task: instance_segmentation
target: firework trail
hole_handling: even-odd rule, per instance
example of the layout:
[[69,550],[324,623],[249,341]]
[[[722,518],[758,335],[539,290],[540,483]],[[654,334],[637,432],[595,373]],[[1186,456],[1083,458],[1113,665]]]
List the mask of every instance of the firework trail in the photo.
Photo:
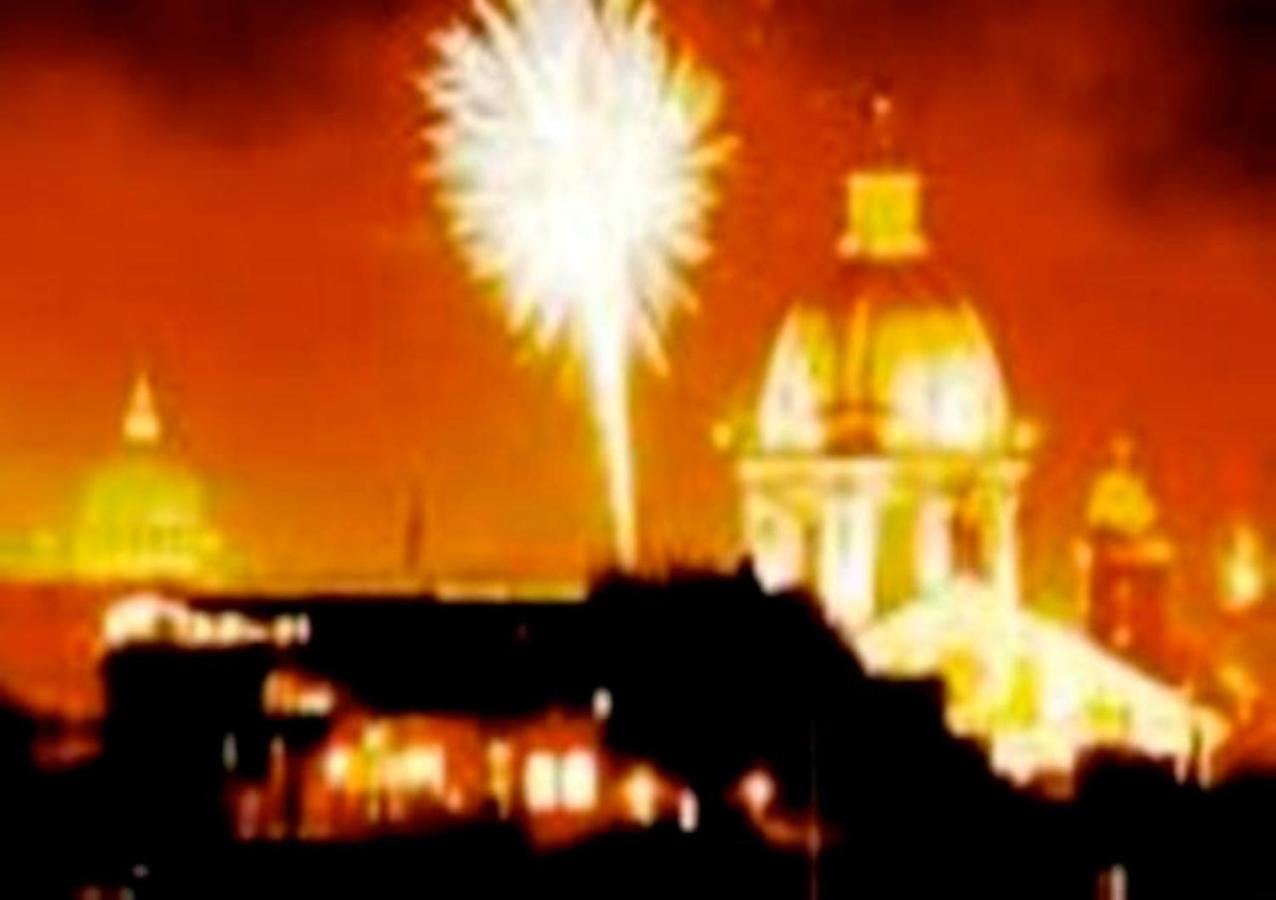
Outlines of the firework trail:
[[500,286],[511,326],[546,350],[565,338],[582,367],[606,471],[617,562],[627,567],[635,562],[637,541],[629,412],[631,362],[636,354],[663,368],[660,338],[672,313],[691,304],[684,274],[707,254],[706,222],[716,195],[712,177],[729,149],[726,139],[714,133],[721,101],[717,82],[685,58],[675,58],[659,32],[652,6],[633,0],[512,0],[506,5],[477,0],[473,24],[459,24],[437,36],[438,63],[421,84],[438,122],[428,130],[452,231],[477,276]]

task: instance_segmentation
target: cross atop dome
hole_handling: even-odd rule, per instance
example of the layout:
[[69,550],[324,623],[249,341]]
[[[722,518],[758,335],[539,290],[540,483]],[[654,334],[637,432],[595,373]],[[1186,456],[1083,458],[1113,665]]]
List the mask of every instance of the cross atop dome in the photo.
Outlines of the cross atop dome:
[[877,143],[876,149],[883,160],[888,159],[894,151],[894,137],[891,125],[894,109],[894,102],[886,92],[876,92],[871,98],[869,108],[871,123]]
[[162,437],[162,424],[155,406],[153,392],[146,372],[140,372],[134,380],[122,424],[122,434],[126,446],[140,448],[148,448],[156,446]]
[[875,141],[873,157],[866,166],[853,170],[847,180],[846,225],[838,245],[839,255],[853,260],[886,263],[906,262],[926,256],[928,243],[922,229],[922,179],[918,173],[896,161],[890,124],[893,113],[893,103],[887,94],[877,93],[871,100],[869,110]]

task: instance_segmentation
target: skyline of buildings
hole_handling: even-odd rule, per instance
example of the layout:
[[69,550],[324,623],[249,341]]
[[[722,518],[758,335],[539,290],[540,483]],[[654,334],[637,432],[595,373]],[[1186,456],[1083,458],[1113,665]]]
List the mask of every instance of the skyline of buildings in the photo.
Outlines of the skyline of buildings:
[[[846,183],[844,232],[837,248],[846,271],[841,294],[798,304],[780,327],[760,388],[755,421],[729,435],[724,450],[739,460],[742,548],[765,590],[806,589],[819,599],[830,622],[875,673],[941,677],[950,688],[949,727],[988,740],[992,767],[1020,781],[1071,769],[1084,751],[1113,744],[1174,755],[1180,768],[1207,765],[1229,733],[1223,716],[1197,704],[1196,695],[1230,683],[1212,649],[1183,651],[1183,619],[1171,605],[1172,550],[1152,494],[1123,439],[1089,491],[1070,616],[1049,609],[1023,577],[1018,520],[1022,486],[1039,449],[1033,427],[1014,413],[995,348],[972,301],[932,259],[922,177],[893,146],[885,101],[877,102],[873,127],[877,146],[852,167]],[[55,539],[34,540],[8,565],[11,582],[98,586],[104,624],[117,615],[110,591],[264,590],[267,594],[350,588],[337,580],[286,583],[232,564],[233,550],[209,516],[200,479],[167,448],[150,381],[144,372],[134,381],[121,422],[122,452],[89,477],[72,528]],[[440,588],[419,568],[428,527],[446,527],[446,510],[425,510],[414,495],[403,523],[403,570],[361,584],[362,592],[423,593]],[[540,586],[491,575],[505,599],[544,599]],[[1261,550],[1253,537],[1237,547],[1238,564],[1261,565]],[[463,581],[448,589],[466,601],[484,593]],[[1246,603],[1258,606],[1261,590],[1250,589]],[[1221,587],[1235,589],[1234,566]]]
[[[513,364],[441,234],[430,185],[417,182],[419,101],[402,80],[423,63],[419,37],[450,17],[452,4],[403,4],[401,19],[318,20],[316,69],[272,61],[273,79],[219,56],[211,16],[194,12],[170,39],[207,49],[139,61],[152,78],[133,79],[122,59],[135,18],[113,22],[105,45],[72,37],[14,49],[4,110],[26,126],[6,136],[10,230],[3,285],[12,320],[0,366],[5,392],[0,461],[4,532],[57,520],[82,474],[112,449],[120,397],[143,360],[191,433],[188,450],[208,479],[237,543],[269,569],[297,571],[330,558],[359,573],[390,569],[399,559],[400,516],[410,480],[427,485],[430,504],[459,511],[429,550],[428,561],[475,573],[509,563],[532,575],[585,564],[600,529],[584,459],[587,425],[550,371],[536,376]],[[1174,167],[1136,199],[1120,162],[1163,133],[1138,116],[1110,118],[1085,98],[1128,104],[1104,85],[1148,83],[1137,75],[1201,45],[1148,32],[1129,9],[1089,29],[1093,9],[1066,16],[1049,6],[930,18],[875,8],[853,29],[831,3],[786,10],[752,3],[728,23],[715,10],[668,9],[672,31],[723,76],[740,150],[724,181],[717,254],[696,279],[702,307],[673,333],[673,378],[642,381],[636,401],[649,462],[642,483],[651,543],[711,557],[731,548],[732,477],[703,438],[715,419],[752,396],[766,347],[787,305],[820,282],[841,217],[840,181],[863,139],[855,115],[871,74],[884,73],[902,101],[901,128],[933,177],[936,237],[967,276],[1046,449],[1035,475],[1040,512],[1026,510],[1027,552],[1050,551],[1028,574],[1064,583],[1086,480],[1117,430],[1134,431],[1186,556],[1213,539],[1214,516],[1267,522],[1271,487],[1263,466],[1273,422],[1263,395],[1268,282],[1261,182],[1215,156]],[[203,60],[211,71],[180,105],[167,102],[162,74],[183,59]],[[517,475],[533,525],[510,523],[496,489]],[[1181,121],[1169,131],[1199,146],[1224,138],[1206,119]],[[1106,381],[1075,377],[1079,350],[1102,360]],[[692,482],[704,491],[702,510],[679,511],[674,502]],[[50,12],[37,33],[81,27]],[[252,14],[242,24],[252,34],[281,26]],[[263,115],[257,85],[285,116]],[[1052,60],[1045,83],[1034,75],[1034,59]],[[298,102],[313,87],[332,103]],[[1175,105],[1133,113],[1173,117]],[[92,111],[72,123],[65,109]]]
[[1276,423],[1270,261],[1276,177],[1276,18],[1247,0],[899,3],[893,1],[355,0],[273,5],[247,0],[16,0],[0,8],[0,309],[0,788],[7,825],[0,895],[125,900],[308,896],[1006,897],[1051,900],[1259,896],[1273,880],[1260,822],[1276,793]]

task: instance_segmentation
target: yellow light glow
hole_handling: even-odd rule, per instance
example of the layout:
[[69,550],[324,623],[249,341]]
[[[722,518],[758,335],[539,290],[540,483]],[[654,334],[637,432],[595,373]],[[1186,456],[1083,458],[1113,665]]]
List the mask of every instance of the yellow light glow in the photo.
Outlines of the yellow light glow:
[[658,810],[658,782],[653,772],[644,765],[636,768],[626,781],[623,788],[624,796],[630,817],[636,822],[648,827],[656,821]]
[[752,771],[745,775],[740,784],[741,795],[749,811],[755,816],[760,815],[769,807],[775,796],[775,780],[768,772],[759,769]]
[[678,807],[678,820],[680,829],[686,833],[694,832],[698,829],[699,819],[699,802],[695,792],[688,788],[684,788],[679,794]]
[[925,254],[927,243],[921,229],[920,177],[915,173],[905,170],[883,169],[853,173],[848,180],[847,201],[848,230],[839,244],[839,251],[845,256],[889,261],[915,258]]
[[706,222],[716,196],[710,177],[726,155],[727,143],[711,136],[720,109],[717,83],[685,59],[675,60],[658,31],[652,7],[632,0],[528,0],[507,4],[477,3],[479,28],[460,25],[439,35],[440,65],[423,83],[425,95],[444,121],[431,133],[452,230],[478,276],[502,285],[511,325],[544,348],[566,334],[582,365],[607,475],[617,562],[631,566],[637,553],[628,401],[631,359],[636,348],[660,363],[659,336],[673,311],[690,303],[683,273],[707,254]]
[[1252,674],[1243,666],[1233,661],[1221,665],[1218,674],[1219,681],[1232,696],[1236,704],[1239,720],[1246,721],[1252,718],[1255,705],[1261,693],[1260,687]]
[[400,775],[403,786],[411,790],[431,792],[436,795],[442,795],[446,785],[445,753],[441,745],[434,744],[409,748],[402,752],[400,760]]
[[344,786],[347,776],[351,769],[352,755],[348,748],[338,746],[330,748],[325,754],[323,766],[324,776],[330,787],[339,787]]
[[558,799],[558,762],[555,754],[545,751],[533,751],[527,755],[524,766],[523,783],[524,804],[530,812],[541,813],[553,811],[557,807]]
[[1027,419],[1020,419],[1015,422],[1012,434],[1011,443],[1015,450],[1026,453],[1035,449],[1040,445],[1042,438],[1042,429],[1040,423]]
[[206,584],[219,582],[226,575],[228,559],[221,537],[208,520],[204,487],[198,478],[177,461],[166,456],[159,445],[164,431],[155,408],[149,381],[142,377],[134,385],[122,424],[123,451],[92,474],[82,492],[60,565],[75,580],[95,582]]
[[993,345],[978,315],[961,297],[919,296],[898,303],[866,296],[858,298],[846,322],[829,315],[825,305],[795,306],[785,319],[770,358],[757,413],[757,443],[763,452],[808,452],[841,450],[840,443],[866,443],[888,450],[933,450],[972,452],[1000,449],[1013,439],[1007,393]]
[[913,605],[857,634],[855,645],[869,672],[906,677],[940,674],[946,680],[946,721],[955,732],[986,740],[993,769],[1021,784],[1043,774],[1070,774],[1085,750],[1103,746],[1125,747],[1153,757],[1183,760],[1212,753],[1227,734],[1227,722],[1062,624],[1045,619],[1031,610],[1001,604],[992,589],[962,581],[954,591],[929,603]]
[[157,445],[162,435],[162,425],[156,410],[153,395],[148,377],[144,374],[139,374],[132,388],[126,413],[123,422],[123,433],[126,445],[146,447]]
[[613,710],[613,700],[611,692],[606,687],[600,687],[595,690],[592,700],[592,709],[594,717],[597,721],[605,721],[610,718]]
[[597,805],[598,783],[597,763],[595,754],[590,750],[579,749],[568,752],[561,760],[561,802],[564,809],[575,812],[590,812]]
[[1087,525],[1094,530],[1109,531],[1128,536],[1144,534],[1156,525],[1159,511],[1145,478],[1132,464],[1133,445],[1130,439],[1122,437],[1113,442],[1113,461],[1097,479],[1089,496],[1086,514]]
[[1226,609],[1238,612],[1250,608],[1261,600],[1266,590],[1266,565],[1261,540],[1256,530],[1249,525],[1239,525],[1233,529],[1222,563],[1223,603]]
[[512,749],[507,741],[497,739],[490,742],[487,748],[488,789],[491,795],[496,801],[499,813],[503,817],[508,815],[511,807],[513,790]]

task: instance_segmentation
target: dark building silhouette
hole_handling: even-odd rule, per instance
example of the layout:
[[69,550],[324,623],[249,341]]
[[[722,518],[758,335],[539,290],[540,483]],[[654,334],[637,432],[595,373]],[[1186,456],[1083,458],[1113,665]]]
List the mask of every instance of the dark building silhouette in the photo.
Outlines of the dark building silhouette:
[[[1267,783],[1208,792],[1177,782],[1165,767],[1143,760],[1094,759],[1074,803],[1018,793],[990,773],[980,749],[947,734],[938,684],[869,679],[806,596],[764,594],[749,577],[688,574],[665,584],[606,579],[583,604],[442,602],[423,597],[204,597],[154,609],[176,617],[150,632],[121,633],[103,667],[109,700],[100,758],[68,772],[17,776],[30,790],[28,844],[60,850],[58,868],[31,870],[60,897],[86,885],[131,890],[134,897],[364,896],[867,896],[1090,897],[1104,872],[1119,864],[1134,896],[1173,896],[1174,886],[1209,887],[1216,865],[1232,865],[1265,884],[1230,811],[1259,805]],[[358,794],[364,830],[309,831],[322,764],[351,728],[385,730],[387,739],[444,724],[457,735],[526,745],[568,734],[597,752],[597,802],[556,832],[574,813],[538,811],[519,793],[509,812],[437,789],[438,771],[418,771],[436,812],[395,819],[392,784]],[[636,766],[696,800],[694,820],[656,813],[640,824],[606,805]],[[484,765],[481,751],[447,758],[447,784],[488,784],[467,774],[466,763]],[[249,834],[241,831],[245,809],[264,811]],[[765,794],[752,791],[760,772],[768,779]],[[331,773],[338,791],[351,769]]]

